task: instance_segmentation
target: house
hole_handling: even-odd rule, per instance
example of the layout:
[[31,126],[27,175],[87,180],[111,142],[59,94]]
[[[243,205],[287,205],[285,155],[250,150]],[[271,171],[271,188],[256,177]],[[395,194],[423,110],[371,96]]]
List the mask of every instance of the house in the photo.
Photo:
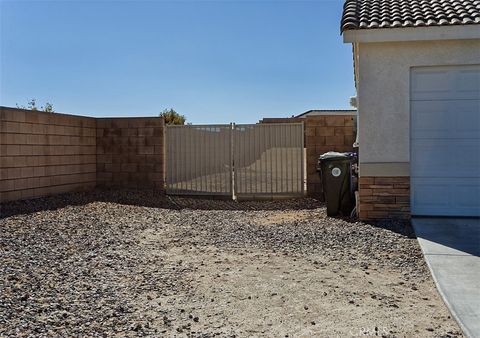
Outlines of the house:
[[296,118],[305,118],[309,116],[315,116],[334,115],[352,115],[356,114],[356,110],[350,110],[352,109],[346,110],[339,110],[335,109],[325,110],[316,109],[312,110],[309,110],[296,116],[293,117]]
[[360,166],[359,211],[361,219],[397,218],[409,218],[413,216],[480,216],[480,0],[346,0],[341,25],[344,43],[352,43],[357,94],[359,157]]

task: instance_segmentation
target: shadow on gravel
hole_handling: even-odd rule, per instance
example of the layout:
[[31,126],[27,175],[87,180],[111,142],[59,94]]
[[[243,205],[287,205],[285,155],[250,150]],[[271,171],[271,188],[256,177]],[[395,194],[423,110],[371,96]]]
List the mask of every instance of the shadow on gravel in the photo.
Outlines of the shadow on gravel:
[[102,190],[98,189],[91,192],[82,192],[68,193],[38,198],[4,203],[0,205],[0,219],[16,215],[33,213],[42,211],[55,210],[71,206],[80,206],[95,202],[103,202],[145,207],[178,210],[186,209],[199,210],[237,210],[241,211],[256,210],[305,210],[314,209],[324,206],[321,202],[308,198],[277,201],[241,201],[239,202],[231,200],[188,197],[167,196],[161,193],[149,190],[142,191],[124,190]]
[[[244,211],[266,211],[311,210],[323,207],[324,203],[311,198],[270,201],[234,201],[230,200],[189,197],[167,196],[155,191],[121,190],[102,190],[98,189],[91,192],[83,192],[69,193],[46,197],[5,203],[0,205],[0,219],[7,217],[44,211],[60,209],[71,206],[81,206],[96,202],[103,202],[143,207],[176,210],[206,210],[219,211],[223,210]],[[362,222],[375,227],[388,230],[410,238],[416,238],[415,233],[409,221],[384,220],[373,222]],[[355,225],[359,220],[346,217],[333,217],[332,221],[336,219]]]
[[9,202],[0,204],[0,219],[17,215],[33,213],[43,211],[55,210],[70,206],[78,206],[87,204],[96,201],[89,193],[68,193],[66,194],[61,194],[53,196]]
[[38,198],[11,202],[0,204],[0,219],[16,215],[33,213],[42,211],[55,210],[71,206],[81,206],[95,202],[105,202],[121,204],[172,209],[178,209],[178,207],[165,196],[151,191],[106,190],[98,189],[90,192],[73,192]]
[[226,210],[251,211],[269,211],[310,210],[320,208],[325,204],[310,198],[303,198],[280,200],[273,201],[269,200],[243,201],[223,200],[203,198],[181,197],[167,197],[170,201],[176,205],[178,209],[209,210],[219,210],[217,211]]
[[367,222],[365,223],[375,227],[385,229],[394,232],[411,239],[416,239],[415,231],[412,226],[410,221],[383,220],[385,221]]
[[376,221],[361,221],[357,218],[342,217],[338,217],[331,217],[333,218],[341,220],[348,223],[354,224],[360,222],[367,225],[378,228],[388,230],[401,235],[412,239],[416,239],[416,235],[410,220],[390,220],[388,219]]

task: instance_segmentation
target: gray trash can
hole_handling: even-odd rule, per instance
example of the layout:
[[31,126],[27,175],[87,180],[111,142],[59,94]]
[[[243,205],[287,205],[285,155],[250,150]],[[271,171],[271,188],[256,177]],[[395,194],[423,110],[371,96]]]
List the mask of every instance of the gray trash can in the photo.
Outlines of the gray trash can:
[[319,156],[317,171],[318,170],[321,176],[324,194],[327,205],[327,216],[334,216],[340,215],[344,216],[349,216],[354,208],[354,198],[352,186],[352,174],[351,169],[353,158],[353,153],[347,153],[329,152]]

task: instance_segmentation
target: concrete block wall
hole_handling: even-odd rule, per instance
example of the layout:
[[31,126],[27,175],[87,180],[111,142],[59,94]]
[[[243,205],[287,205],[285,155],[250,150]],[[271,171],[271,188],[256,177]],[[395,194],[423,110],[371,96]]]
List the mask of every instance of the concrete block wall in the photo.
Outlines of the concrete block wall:
[[318,156],[328,151],[347,152],[354,151],[353,144],[355,141],[355,128],[354,123],[355,115],[323,115],[321,116],[309,116],[305,119],[305,144],[307,155],[307,191],[308,195],[323,201],[324,199],[323,192],[323,188],[320,177],[317,171]]
[[97,168],[97,186],[101,188],[119,187],[123,188],[164,190],[164,119],[159,118],[103,118],[97,119]]
[[304,120],[306,119],[298,118],[263,118],[263,119],[258,122],[261,123],[269,123],[273,124],[278,123],[298,123],[306,121]]
[[36,197],[66,192],[93,189],[96,184],[96,122],[94,118],[25,110],[12,108],[0,107],[0,202]]
[[[96,186],[105,188],[114,187],[164,190],[164,121],[160,118],[94,118],[1,107],[0,178],[0,202],[47,195],[78,190],[89,190]],[[354,134],[354,115],[325,115],[304,118],[305,134],[305,144],[307,155],[307,189],[310,196],[323,200],[323,191],[320,178],[316,170],[319,155],[330,150],[343,152],[353,150]],[[299,122],[300,119],[289,119],[289,122]]]

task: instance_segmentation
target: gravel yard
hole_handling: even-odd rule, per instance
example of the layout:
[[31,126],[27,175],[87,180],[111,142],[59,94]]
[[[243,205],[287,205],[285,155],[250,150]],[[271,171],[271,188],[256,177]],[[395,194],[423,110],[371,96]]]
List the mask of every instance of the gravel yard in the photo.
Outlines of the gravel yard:
[[72,194],[2,205],[0,221],[0,336],[133,336],[248,337],[252,336],[293,337],[376,336],[399,337],[457,337],[463,335],[438,295],[411,229],[400,223],[367,224],[326,217],[326,210],[322,204],[310,199],[270,202],[246,202],[156,197],[149,194],[122,191]]

